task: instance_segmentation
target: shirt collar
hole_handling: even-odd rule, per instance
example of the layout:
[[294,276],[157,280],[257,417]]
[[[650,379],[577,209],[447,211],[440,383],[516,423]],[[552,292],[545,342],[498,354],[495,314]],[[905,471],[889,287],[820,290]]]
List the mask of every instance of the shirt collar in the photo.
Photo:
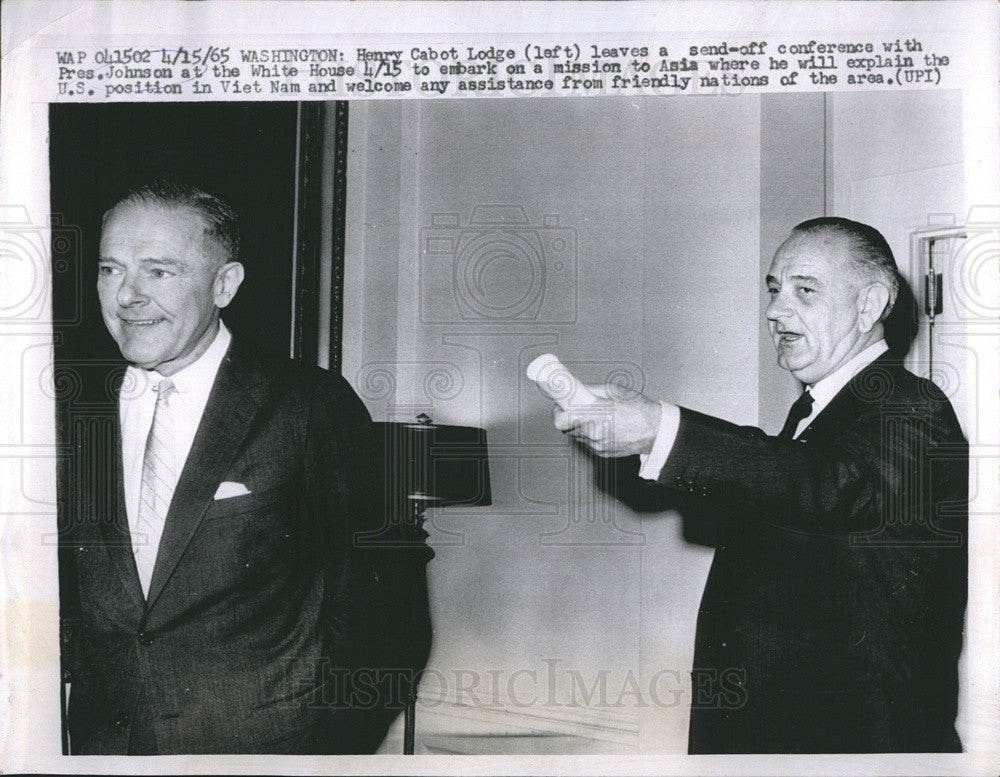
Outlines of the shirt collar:
[[824,406],[859,372],[888,350],[888,346],[883,338],[865,348],[851,359],[829,375],[809,386],[808,389],[814,400],[814,409],[817,405]]
[[[208,394],[231,342],[232,336],[225,324],[220,320],[218,332],[206,351],[195,361],[170,376],[178,394],[182,395],[194,392]],[[165,377],[155,370],[146,370],[131,364],[127,369],[126,383],[133,386],[154,387]]]

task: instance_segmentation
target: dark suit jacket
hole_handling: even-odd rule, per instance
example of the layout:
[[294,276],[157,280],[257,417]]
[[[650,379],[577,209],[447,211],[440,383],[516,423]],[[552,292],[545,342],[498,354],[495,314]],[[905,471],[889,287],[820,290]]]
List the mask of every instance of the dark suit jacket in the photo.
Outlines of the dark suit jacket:
[[[368,413],[345,380],[320,369],[263,357],[235,337],[217,376],[188,459],[174,491],[147,599],[143,598],[131,551],[124,501],[116,401],[105,418],[70,424],[74,460],[63,483],[70,505],[64,533],[77,587],[64,595],[77,602],[79,626],[73,653],[69,722],[74,753],[311,752],[371,752],[402,705],[400,682],[384,682],[383,669],[421,669],[430,649],[424,571],[430,552],[422,542],[398,547],[368,542],[397,537],[386,524],[380,469]],[[242,482],[252,493],[216,501],[213,496],[222,481]],[[401,623],[407,638],[387,632],[393,622]]]
[[747,752],[813,752],[956,751],[962,749],[954,727],[957,701],[957,663],[961,649],[967,578],[966,540],[968,448],[950,404],[938,388],[884,355],[858,374],[793,442],[683,409],[678,436],[658,481],[693,498],[695,516],[722,519],[722,532],[701,603],[697,626],[689,748],[692,753]]

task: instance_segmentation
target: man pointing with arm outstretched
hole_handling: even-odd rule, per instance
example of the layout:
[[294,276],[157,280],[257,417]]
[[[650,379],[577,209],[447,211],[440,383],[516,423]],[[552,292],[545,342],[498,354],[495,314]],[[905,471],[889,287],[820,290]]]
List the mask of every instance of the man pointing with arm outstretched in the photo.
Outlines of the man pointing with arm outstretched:
[[694,697],[713,699],[712,705],[692,705],[689,744],[691,753],[800,752],[921,752],[962,750],[955,724],[967,574],[966,546],[968,447],[950,403],[937,386],[908,372],[886,346],[882,323],[895,302],[900,280],[889,245],[876,229],[847,219],[828,217],[799,223],[776,253],[765,280],[771,300],[765,312],[780,364],[805,386],[776,437],[635,393],[589,386],[606,412],[598,420],[594,408],[555,410],[554,425],[600,457],[641,456],[640,477],[693,496],[688,518],[722,519],[723,531],[700,605],[693,667],[698,678],[735,678],[741,693],[727,694],[700,687]]

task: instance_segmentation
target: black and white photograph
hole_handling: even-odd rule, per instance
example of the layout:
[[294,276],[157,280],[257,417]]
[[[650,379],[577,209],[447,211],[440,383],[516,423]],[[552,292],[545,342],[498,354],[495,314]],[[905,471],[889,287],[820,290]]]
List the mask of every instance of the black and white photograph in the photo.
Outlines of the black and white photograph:
[[[792,2],[805,33],[697,33],[691,25],[660,46],[632,30],[620,48],[590,42],[597,16],[548,39],[512,33],[453,47],[404,33],[304,36],[301,43],[182,46],[74,51],[57,36],[37,49],[41,63],[59,57],[52,88],[21,100],[3,140],[8,193],[30,180],[33,199],[3,198],[4,262],[12,268],[0,329],[12,384],[5,542],[4,631],[46,647],[28,667],[6,640],[4,686],[35,689],[9,703],[11,772],[192,773],[713,773],[984,773],[996,764],[996,374],[1000,200],[995,194],[994,110],[947,70],[962,67],[960,37],[921,35],[924,17],[895,13],[899,29],[820,34],[823,21]],[[581,3],[620,20],[647,3]],[[42,125],[24,161],[13,160],[19,140]],[[350,4],[380,20],[391,3]]]

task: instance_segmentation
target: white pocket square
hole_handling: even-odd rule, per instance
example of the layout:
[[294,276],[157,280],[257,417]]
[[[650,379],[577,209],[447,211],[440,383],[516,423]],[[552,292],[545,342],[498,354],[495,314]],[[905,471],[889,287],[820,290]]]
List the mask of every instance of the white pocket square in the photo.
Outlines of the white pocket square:
[[215,500],[225,499],[252,493],[242,483],[225,481],[220,484],[214,496]]

